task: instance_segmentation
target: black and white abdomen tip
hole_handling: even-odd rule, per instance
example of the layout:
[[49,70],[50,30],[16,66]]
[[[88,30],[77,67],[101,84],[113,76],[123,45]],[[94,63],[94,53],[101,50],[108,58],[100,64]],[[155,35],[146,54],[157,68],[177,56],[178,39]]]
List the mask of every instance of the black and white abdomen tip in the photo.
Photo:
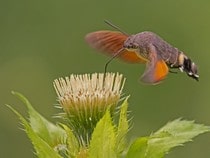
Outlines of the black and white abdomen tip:
[[199,79],[198,70],[197,65],[193,62],[188,57],[183,54],[180,54],[180,62],[179,60],[180,68],[179,66],[180,71],[184,72],[183,71],[187,73],[188,76],[193,78],[194,79],[198,81]]

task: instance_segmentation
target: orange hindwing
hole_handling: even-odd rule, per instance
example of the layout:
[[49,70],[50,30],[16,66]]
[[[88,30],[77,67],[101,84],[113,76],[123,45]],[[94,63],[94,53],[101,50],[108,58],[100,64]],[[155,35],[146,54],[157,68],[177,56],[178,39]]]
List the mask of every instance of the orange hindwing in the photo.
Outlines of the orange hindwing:
[[157,52],[154,46],[152,45],[150,46],[149,55],[149,60],[147,64],[146,69],[144,73],[141,78],[142,81],[149,84],[156,84],[163,80],[166,76],[167,75],[169,70],[168,67],[163,59],[161,59],[157,53]]

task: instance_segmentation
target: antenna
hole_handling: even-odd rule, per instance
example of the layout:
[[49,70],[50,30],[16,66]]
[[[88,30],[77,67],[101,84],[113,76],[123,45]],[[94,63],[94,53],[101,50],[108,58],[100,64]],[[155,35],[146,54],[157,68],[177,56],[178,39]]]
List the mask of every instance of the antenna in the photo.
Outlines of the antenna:
[[106,74],[107,70],[107,68],[110,62],[115,58],[125,51],[124,47],[123,49],[122,47],[120,50],[116,52],[117,53],[113,55],[115,56],[113,56],[107,61],[105,65],[104,74]]
[[119,31],[125,35],[127,36],[131,36],[130,35],[117,26],[113,24],[109,21],[108,20],[104,20],[104,22],[113,28]]

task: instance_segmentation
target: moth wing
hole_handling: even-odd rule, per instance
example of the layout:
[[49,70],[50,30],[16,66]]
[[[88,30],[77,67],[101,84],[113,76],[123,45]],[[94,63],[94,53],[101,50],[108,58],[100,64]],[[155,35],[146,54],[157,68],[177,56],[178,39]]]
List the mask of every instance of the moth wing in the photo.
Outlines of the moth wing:
[[[87,34],[85,37],[86,42],[93,48],[105,53],[106,54],[110,56],[114,56],[117,52],[123,48],[123,45],[126,40],[128,37],[128,36],[120,32],[115,31],[101,30],[103,31],[98,31]],[[138,56],[136,54],[134,51],[129,51],[125,49],[119,56],[119,58],[127,62],[134,63],[145,63],[145,60],[144,60]]]
[[146,66],[145,72],[144,73],[141,77],[141,81],[148,84],[157,84],[164,79],[167,75],[169,70],[168,67],[163,59],[161,59],[160,55],[157,53],[156,48],[152,45],[151,44],[149,51],[149,60]]

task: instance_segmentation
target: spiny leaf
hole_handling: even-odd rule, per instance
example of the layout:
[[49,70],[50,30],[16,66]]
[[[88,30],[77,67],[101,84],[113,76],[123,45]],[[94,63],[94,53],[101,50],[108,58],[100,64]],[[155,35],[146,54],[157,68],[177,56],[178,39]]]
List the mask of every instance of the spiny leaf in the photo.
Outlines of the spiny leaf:
[[[196,136],[203,133],[208,132],[210,131],[210,127],[199,124],[194,123],[194,121],[188,121],[179,119],[173,120],[175,121],[170,122],[163,127],[159,130],[147,138],[146,143],[142,143],[142,141],[140,141],[144,138],[140,138],[132,144],[128,152],[127,158],[131,158],[133,156],[137,155],[141,155],[142,157],[140,158],[160,158],[164,157],[164,155],[168,153],[170,149],[177,146],[184,145],[182,144],[190,141]],[[136,155],[132,155],[133,153],[131,152],[135,151],[134,154]]]
[[128,101],[127,103],[128,98],[128,96],[124,101],[122,105],[121,104],[120,113],[119,121],[117,129],[117,136],[116,140],[117,148],[117,152],[120,153],[125,150],[126,142],[126,135],[128,131],[129,127],[127,115]]
[[70,155],[72,157],[76,157],[79,151],[79,143],[72,131],[69,127],[63,124],[60,124],[64,129],[67,135],[67,150],[69,154],[67,155]]
[[62,158],[57,152],[52,149],[54,148],[52,148],[41,138],[35,133],[27,121],[14,109],[10,106],[9,105],[5,105],[9,108],[17,115],[22,123],[27,134],[30,139],[31,139],[32,143],[33,144],[36,151],[36,155],[40,158]]
[[56,125],[55,125],[47,120],[42,116],[35,110],[27,99],[21,94],[17,92],[12,92],[12,94],[13,94],[19,98],[26,106],[28,110],[29,116],[29,122],[31,127],[35,133],[45,141],[52,147],[58,146],[65,142],[66,138],[66,134],[64,130],[60,127]]
[[100,121],[97,124],[92,135],[92,138],[90,142],[89,154],[89,158],[115,158],[116,156],[116,136],[113,123],[112,124],[112,119],[110,115],[110,111],[108,109],[107,111]]
[[194,123],[194,121],[190,121],[178,119],[168,123],[167,124],[152,135],[149,137],[153,138],[148,142],[151,143],[154,147],[155,145],[160,146],[164,153],[168,151],[169,151],[169,149],[174,147],[176,146],[183,145],[183,143],[188,142],[193,140],[191,139],[198,135],[210,131],[210,127],[209,126],[205,126],[201,124]]

